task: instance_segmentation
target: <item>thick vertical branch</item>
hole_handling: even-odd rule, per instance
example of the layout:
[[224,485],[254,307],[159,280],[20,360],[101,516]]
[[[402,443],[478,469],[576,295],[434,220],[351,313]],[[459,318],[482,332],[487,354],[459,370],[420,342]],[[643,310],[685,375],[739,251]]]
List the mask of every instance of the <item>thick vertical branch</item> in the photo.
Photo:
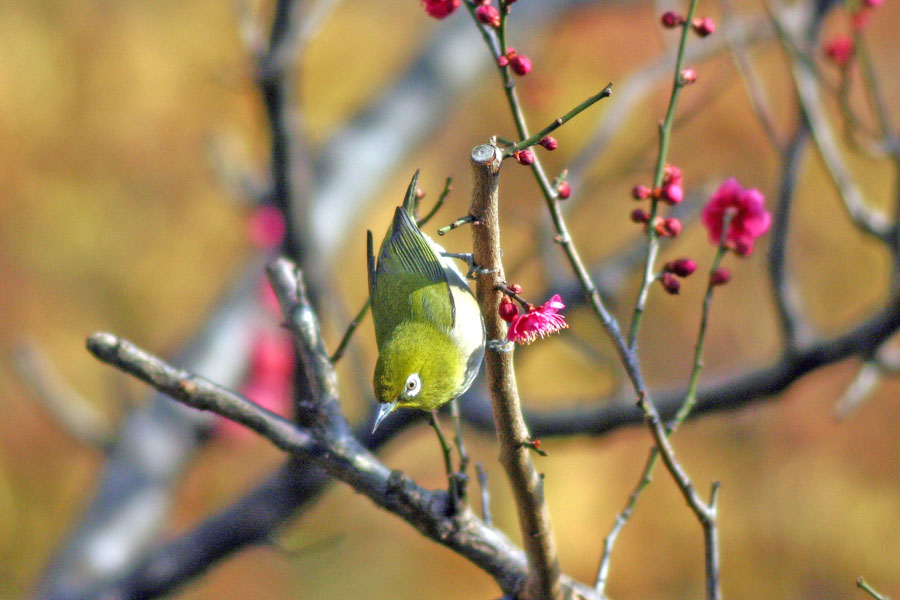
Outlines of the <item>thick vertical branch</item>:
[[[492,401],[494,420],[500,447],[500,460],[507,474],[515,496],[521,533],[528,560],[529,571],[522,597],[529,599],[561,599],[560,571],[548,508],[544,498],[542,478],[535,468],[527,444],[530,438],[520,406],[511,351],[488,351],[485,359],[486,371]],[[474,179],[471,213],[479,222],[473,228],[475,263],[488,272],[479,274],[477,280],[477,295],[485,321],[488,340],[502,340],[505,336],[505,326],[499,316],[498,309],[501,295],[496,286],[504,281],[499,237],[498,188],[501,153],[494,145],[483,145],[474,148],[471,155]]]

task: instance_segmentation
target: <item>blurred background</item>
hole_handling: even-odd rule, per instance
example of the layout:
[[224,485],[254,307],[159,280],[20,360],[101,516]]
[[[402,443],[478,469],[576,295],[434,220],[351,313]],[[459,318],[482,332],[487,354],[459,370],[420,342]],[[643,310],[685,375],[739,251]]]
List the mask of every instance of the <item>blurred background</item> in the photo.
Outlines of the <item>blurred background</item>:
[[[146,388],[89,356],[83,340],[94,331],[113,332],[186,366],[198,332],[235,294],[261,298],[260,269],[274,226],[253,199],[266,186],[270,157],[269,125],[256,81],[245,15],[227,2],[44,0],[0,3],[0,307],[0,598],[28,597],[84,517],[105,474],[105,451],[120,424],[153,399]],[[327,343],[332,350],[365,296],[364,230],[382,231],[417,166],[428,207],[452,174],[455,186],[429,232],[467,212],[470,149],[492,135],[515,136],[493,61],[463,8],[442,22],[427,17],[416,0],[308,2],[307,23],[297,54],[292,120],[313,181],[304,191],[319,204],[306,215],[318,276],[327,284],[320,302]],[[862,574],[885,594],[900,595],[900,383],[887,377],[847,420],[837,421],[833,408],[862,366],[856,360],[816,370],[773,398],[689,422],[674,442],[682,462],[701,490],[719,480],[723,593],[728,598],[861,598],[853,583]],[[640,230],[628,220],[631,186],[651,181],[658,123],[668,100],[672,66],[651,77],[648,67],[671,51],[677,35],[657,25],[666,3],[521,1],[510,18],[510,42],[535,65],[517,86],[533,131],[614,80],[614,94],[558,131],[559,150],[539,153],[552,176],[571,165],[575,175],[567,219],[584,258],[596,269],[634,245]],[[492,579],[465,561],[338,483],[266,546],[240,552],[175,592],[177,598],[489,598],[499,596]],[[705,60],[691,62],[700,79],[683,93],[669,161],[683,168],[688,202],[683,235],[663,245],[662,260],[690,255],[705,271],[714,253],[694,215],[706,196],[728,175],[762,191],[774,208],[782,164],[754,113],[722,34],[724,5],[703,0],[697,14],[715,17],[721,29],[708,39],[689,38],[691,48],[718,45]],[[817,154],[810,148],[802,162],[789,243],[790,261],[809,323],[825,336],[841,333],[879,309],[891,285],[889,253],[850,224]],[[535,457],[544,474],[565,573],[592,583],[604,538],[640,474],[652,440],[644,428],[630,427],[603,436],[544,439],[547,458]],[[688,598],[703,594],[702,532],[666,473],[660,470],[617,543],[608,591],[615,598]],[[148,537],[150,543],[177,535],[230,503],[282,463],[284,457],[265,441],[207,421],[193,448],[174,458],[166,453],[180,442],[155,449],[161,462],[182,460]],[[622,384],[614,353],[589,309],[568,297],[570,330],[517,352],[520,389],[527,406],[542,410],[608,402]],[[774,361],[780,342],[765,264],[768,240],[763,238],[751,258],[726,258],[734,279],[715,294],[702,382],[719,382]],[[546,209],[530,171],[511,162],[504,167],[501,194],[506,271],[536,303],[570,282],[569,270],[548,237]],[[678,387],[687,381],[703,289],[702,276],[687,280],[679,297],[654,288],[640,339],[644,374],[655,389]],[[767,27],[747,45],[782,140],[796,128],[798,112],[790,69],[779,41]],[[254,349],[276,339],[278,320],[261,299],[242,314],[254,330],[243,330],[222,360],[196,370],[247,393]],[[443,468],[433,433],[421,424],[401,433],[379,456],[426,487],[442,486]],[[355,423],[371,410],[370,375],[375,355],[371,322],[367,316],[339,368],[345,413]],[[900,93],[897,2],[875,9],[865,34],[886,98]],[[470,453],[487,468],[495,522],[515,540],[518,528],[492,434],[466,430]],[[862,158],[842,145],[846,163],[872,206],[889,211],[897,182],[889,161]],[[635,270],[615,281],[614,310],[626,323],[638,283]],[[51,400],[65,398],[92,425],[80,437],[61,424]],[[739,30],[766,20],[765,5],[749,0],[731,6]],[[823,39],[850,32],[849,16],[838,7],[824,21]],[[22,374],[23,346],[41,380],[65,387],[37,393]],[[264,1],[248,7],[267,36],[273,6]],[[466,251],[470,232],[461,228],[441,240],[450,250]],[[839,71],[816,53],[826,90],[837,86]],[[832,93],[823,103],[836,131],[841,127]],[[864,114],[864,97],[851,98]]]

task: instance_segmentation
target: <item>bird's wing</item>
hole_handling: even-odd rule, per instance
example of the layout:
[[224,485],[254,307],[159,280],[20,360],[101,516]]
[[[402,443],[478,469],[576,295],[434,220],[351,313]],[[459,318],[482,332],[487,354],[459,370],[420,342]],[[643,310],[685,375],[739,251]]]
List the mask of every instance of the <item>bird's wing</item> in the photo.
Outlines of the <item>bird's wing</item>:
[[443,331],[451,331],[455,322],[456,312],[454,300],[443,261],[416,224],[412,213],[417,175],[411,181],[403,206],[396,209],[392,225],[381,245],[370,291],[377,336],[379,343],[400,323],[406,320],[427,320]]
[[373,236],[371,230],[367,230],[367,275],[370,299],[372,298],[376,283],[376,260],[374,254]]

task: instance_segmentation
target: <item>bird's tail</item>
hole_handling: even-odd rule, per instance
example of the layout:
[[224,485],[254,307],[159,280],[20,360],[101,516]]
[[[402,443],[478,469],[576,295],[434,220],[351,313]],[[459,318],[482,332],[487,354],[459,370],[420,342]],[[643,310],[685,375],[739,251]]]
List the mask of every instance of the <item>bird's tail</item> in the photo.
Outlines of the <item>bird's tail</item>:
[[414,224],[415,222],[415,211],[416,199],[417,181],[419,174],[419,170],[417,169],[413,176],[406,193],[403,204],[403,209],[411,218]]

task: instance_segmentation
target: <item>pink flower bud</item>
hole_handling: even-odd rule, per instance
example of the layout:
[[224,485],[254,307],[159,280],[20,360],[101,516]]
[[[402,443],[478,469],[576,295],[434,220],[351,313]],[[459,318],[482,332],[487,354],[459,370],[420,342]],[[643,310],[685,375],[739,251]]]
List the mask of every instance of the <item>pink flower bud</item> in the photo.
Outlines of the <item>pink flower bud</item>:
[[711,18],[705,17],[693,19],[692,28],[697,35],[701,37],[706,37],[715,31],[715,23]]
[[672,295],[676,295],[680,292],[681,283],[672,273],[664,272],[659,280],[666,292]]
[[550,151],[555,150],[558,146],[558,142],[554,137],[550,136],[544,136],[539,142],[541,146]]
[[682,170],[678,167],[674,165],[670,164],[666,164],[664,168],[664,183],[681,183],[682,177]]
[[660,199],[670,204],[676,204],[682,201],[683,197],[683,189],[679,183],[670,183],[663,186],[660,192]]
[[842,67],[848,65],[854,53],[854,44],[852,38],[845,36],[839,36],[827,41],[824,45],[823,50],[828,58],[837,65]]
[[664,268],[668,272],[670,272],[680,277],[687,277],[696,271],[697,265],[694,261],[688,258],[682,258],[667,263]]
[[442,19],[453,13],[460,5],[460,0],[423,0],[424,7],[427,13],[432,17],[438,19]]
[[479,22],[490,26],[496,28],[500,27],[500,14],[496,7],[489,4],[479,6],[476,10],[476,16]]
[[502,55],[498,57],[497,63],[499,67],[506,67],[509,63],[509,59],[506,55]]
[[513,153],[513,156],[519,164],[525,165],[529,165],[533,164],[534,160],[534,153],[528,149],[520,150]]
[[523,293],[523,288],[520,284],[514,283],[513,284],[509,284],[507,287],[513,294],[520,295]]
[[868,8],[875,8],[882,5],[884,0],[863,0],[862,2],[863,6],[867,7]]
[[648,213],[643,209],[634,209],[630,214],[630,218],[632,222],[639,223],[647,223],[650,217]]
[[692,68],[686,68],[681,71],[680,76],[680,80],[683,85],[689,85],[695,83],[697,79],[697,75],[696,71]]
[[498,310],[499,315],[504,321],[509,322],[513,321],[519,313],[518,307],[512,301],[508,296],[503,296],[501,299]]
[[568,199],[571,194],[571,189],[568,183],[564,181],[562,181],[557,184],[557,197],[562,200]]
[[515,73],[520,76],[526,75],[531,71],[532,67],[530,60],[524,55],[517,54],[510,58],[510,66]]
[[710,285],[715,286],[723,285],[729,282],[731,277],[730,271],[724,267],[720,267],[714,271],[711,275],[710,280]]
[[286,223],[283,215],[278,209],[271,205],[264,205],[255,209],[250,218],[248,229],[248,235],[252,243],[259,247],[270,249],[280,245],[286,235]]
[[662,26],[668,29],[674,28],[684,24],[685,20],[681,15],[675,12],[671,11],[667,11],[662,15],[661,20]]
[[649,198],[652,192],[652,190],[646,186],[640,184],[633,187],[631,193],[633,198],[637,200],[641,200]]
[[677,237],[680,233],[682,229],[682,223],[676,218],[668,218],[658,221],[655,225],[655,229],[658,235],[662,237]]

